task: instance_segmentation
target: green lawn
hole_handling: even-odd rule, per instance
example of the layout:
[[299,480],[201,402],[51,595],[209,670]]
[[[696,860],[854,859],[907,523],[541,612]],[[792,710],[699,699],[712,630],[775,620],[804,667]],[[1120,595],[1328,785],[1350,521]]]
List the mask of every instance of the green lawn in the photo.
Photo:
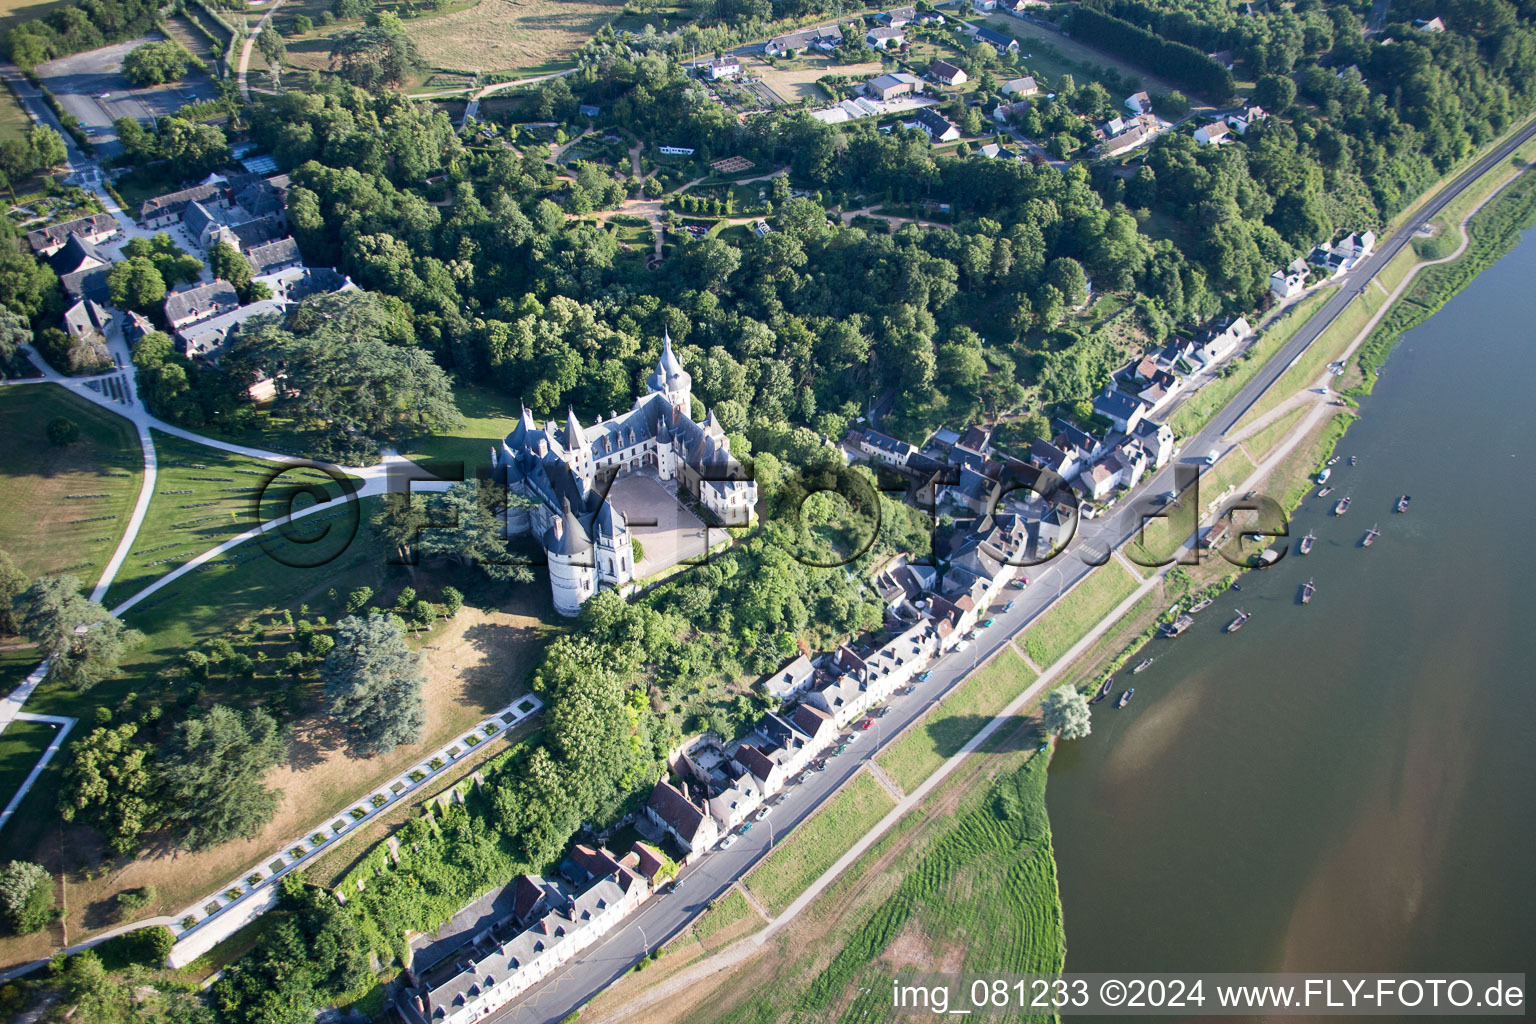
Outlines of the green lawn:
[[696,919],[691,929],[694,937],[701,942],[739,922],[748,918],[758,916],[739,889],[733,888],[724,896],[719,899]]
[[12,721],[0,735],[0,809],[8,803],[44,752],[59,728],[51,723],[27,721]]
[[830,800],[803,822],[745,877],[744,882],[769,913],[777,916],[894,806],[894,801],[886,790],[868,772],[860,772]]
[[[341,496],[340,486],[324,472],[308,467],[285,468],[282,464],[236,455],[152,430],[158,462],[154,497],[128,556],[108,592],[108,607],[124,600],[193,557],[261,523],[284,515],[291,506],[295,512],[314,504],[316,496],[307,489],[314,486],[333,500]],[[294,524],[288,533],[296,538],[320,535],[326,529],[321,520],[330,513],[318,513],[309,520]],[[337,513],[349,507],[338,503]]]
[[1263,333],[1245,355],[1230,365],[1229,372],[1207,385],[1180,405],[1170,422],[1177,436],[1186,437],[1196,432],[1208,422],[1218,409],[1225,407],[1236,393],[1254,377],[1265,363],[1310,317],[1332,292],[1326,287],[1305,298]]
[[1309,406],[1300,406],[1281,416],[1242,442],[1245,449],[1255,458],[1262,459],[1294,429],[1297,423],[1309,410]]
[[1053,664],[1135,589],[1137,584],[1123,568],[1113,560],[1093,570],[1079,585],[1053,604],[1024,634],[1024,649],[1034,663],[1043,669]]
[[454,397],[466,425],[455,434],[415,439],[403,454],[417,461],[440,460],[464,463],[465,477],[472,477],[477,466],[488,466],[492,447],[497,446],[516,426],[520,410],[520,402],[494,391],[459,381],[454,385]]
[[882,768],[906,793],[914,790],[946,760],[955,754],[989,721],[1034,681],[1036,675],[1012,649],[1006,647],[992,661],[969,677],[876,759]]
[[[0,438],[4,438],[0,472],[0,546],[31,576],[71,571],[87,584],[94,585],[128,522],[141,483],[142,459],[136,431],[128,421],[74,395],[59,385],[41,383],[0,388]],[[80,440],[64,448],[51,444],[45,432],[49,422],[63,415],[80,426]]]

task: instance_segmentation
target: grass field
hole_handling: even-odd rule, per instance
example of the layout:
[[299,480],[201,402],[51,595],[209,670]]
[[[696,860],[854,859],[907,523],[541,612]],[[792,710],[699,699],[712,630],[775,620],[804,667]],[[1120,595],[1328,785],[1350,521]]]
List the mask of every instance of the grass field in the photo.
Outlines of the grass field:
[[42,755],[59,728],[50,722],[12,721],[0,735],[0,809],[6,805]]
[[868,772],[860,772],[831,799],[804,821],[746,876],[744,883],[770,914],[779,914],[895,805],[886,790]]
[[697,940],[704,942],[739,922],[758,915],[748,902],[745,896],[739,889],[733,888],[723,897],[714,902],[705,913],[695,920],[691,930]]
[[765,85],[788,103],[793,104],[807,99],[813,102],[828,102],[832,98],[817,84],[817,80],[828,75],[837,75],[863,79],[879,75],[883,69],[879,61],[854,64],[834,64],[829,57],[817,54],[810,54],[788,62],[781,61],[779,67],[773,67],[759,60],[748,60],[743,69],[743,75],[760,77]]
[[1227,405],[1235,394],[1256,375],[1266,361],[1304,324],[1331,293],[1331,289],[1323,289],[1305,298],[1266,330],[1244,356],[1231,365],[1230,372],[1207,385],[1179,406],[1170,422],[1177,436],[1186,437],[1196,432],[1208,422],[1217,410]]
[[516,427],[519,411],[517,401],[499,393],[457,380],[454,386],[454,398],[466,424],[456,434],[427,437],[415,440],[403,454],[416,461],[439,460],[465,463],[465,476],[473,476],[475,467],[488,464],[492,447],[497,446]]
[[563,66],[571,54],[623,8],[618,0],[534,0],[516,5],[500,0],[481,0],[475,5],[443,16],[407,21],[407,34],[415,41],[424,61],[433,67],[487,71],[524,71],[536,74]]
[[1296,392],[1310,385],[1322,375],[1327,364],[1340,358],[1358,333],[1387,302],[1385,294],[1373,285],[1347,306],[1344,310],[1298,359],[1254,405],[1244,416],[1237,429],[1252,423]]
[[960,749],[989,720],[994,717],[1036,678],[1035,674],[1011,648],[1005,647],[996,658],[970,677],[914,725],[895,743],[876,758],[881,767],[905,792],[911,792]]
[[1137,584],[1116,561],[1112,561],[1091,572],[1078,586],[1052,605],[1025,633],[1023,646],[1032,661],[1043,669],[1052,664],[1093,628],[1095,624],[1134,590]]
[[0,142],[10,139],[20,137],[32,126],[32,121],[15,96],[8,88],[0,88]]
[[[1103,76],[1094,69],[1108,69],[1119,75],[1140,78],[1143,88],[1155,93],[1167,94],[1176,87],[1144,67],[1130,64],[1104,52],[1069,38],[1060,33],[1005,15],[993,15],[980,22],[1020,41],[1020,60],[1028,69],[1028,73],[1046,76],[1052,85],[1058,84],[1062,74],[1072,73],[1079,87],[1086,84],[1086,79],[1100,80]],[[1114,96],[1117,107],[1124,96]]]
[[[286,511],[290,486],[319,487],[333,499],[341,497],[340,487],[321,471],[305,468],[284,470],[280,464],[236,455],[152,430],[157,456],[157,473],[154,497],[128,556],[107,594],[108,608],[130,596],[198,554]],[[319,535],[325,528],[319,521],[330,513],[319,513],[308,522],[293,524],[293,537]],[[293,508],[299,510],[313,504],[313,498],[295,498]],[[262,490],[272,480],[270,490]]]
[[1242,442],[1244,448],[1253,458],[1262,460],[1269,451],[1279,444],[1309,410],[1308,406],[1303,405],[1285,413],[1271,423]]
[[[5,438],[0,463],[0,545],[30,577],[69,570],[90,586],[95,583],[124,530],[141,486],[142,460],[137,434],[129,422],[72,394],[59,385],[41,383],[0,388],[0,437]],[[45,430],[51,419],[65,415],[80,427],[79,441],[61,448],[48,442]]]

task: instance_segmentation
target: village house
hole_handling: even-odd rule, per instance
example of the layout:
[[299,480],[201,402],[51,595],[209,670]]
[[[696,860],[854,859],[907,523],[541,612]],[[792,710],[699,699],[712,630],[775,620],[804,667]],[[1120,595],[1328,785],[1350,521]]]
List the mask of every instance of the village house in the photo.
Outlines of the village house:
[[581,859],[595,869],[604,871],[573,899],[547,910],[524,930],[499,941],[494,930],[469,947],[465,954],[450,962],[444,978],[430,971],[413,988],[403,989],[396,1005],[409,1024],[467,1024],[481,1019],[510,1002],[612,929],[650,895],[650,887],[639,875],[603,851]]
[[1069,542],[1075,531],[1077,519],[1076,508],[1071,504],[1057,501],[1049,504],[1037,524],[1034,554],[1037,559],[1047,557]]
[[92,246],[110,239],[119,229],[118,222],[111,214],[101,213],[58,224],[32,230],[27,233],[28,244],[39,258],[51,257],[61,249],[71,237],[79,237]]
[[1227,116],[1226,122],[1231,129],[1241,136],[1254,124],[1264,119],[1268,116],[1263,107],[1256,106],[1246,106],[1239,111]]
[[1299,257],[1287,267],[1276,270],[1270,277],[1269,289],[1276,298],[1282,300],[1291,298],[1304,292],[1311,269],[1305,258]]
[[1446,27],[1441,17],[1436,16],[1427,20],[1423,19],[1415,19],[1414,23],[1416,28],[1424,32],[1438,34],[1446,31]]
[[1376,237],[1371,230],[1361,233],[1352,233],[1336,243],[1317,246],[1308,257],[1308,262],[1318,267],[1329,277],[1337,277],[1351,270],[1374,251]]
[[999,91],[1005,96],[1030,97],[1038,94],[1040,90],[1035,78],[1031,75],[1013,79],[1002,84]]
[[690,862],[710,849],[719,837],[719,830],[716,822],[705,810],[695,805],[680,791],[664,779],[654,788],[646,806],[646,817],[673,836],[685,853],[685,862]]
[[174,331],[190,324],[232,311],[240,306],[238,294],[232,284],[222,280],[216,280],[208,284],[196,286],[172,293],[165,298],[164,313],[168,326]]
[[804,29],[772,38],[764,47],[764,53],[771,57],[785,56],[792,52],[799,52],[812,47],[824,41],[830,42],[834,46],[841,42],[841,33],[835,24]]
[[109,252],[86,240],[81,234],[71,234],[47,262],[57,275],[67,295],[73,300],[90,298],[101,304],[108,304],[110,300],[107,279],[113,259]]
[[976,39],[980,42],[985,42],[993,46],[1000,55],[1007,54],[1017,54],[1019,50],[1019,44],[1017,40],[986,26],[979,26],[976,33]]
[[866,32],[865,41],[870,48],[878,50],[893,49],[901,47],[905,40],[904,32],[900,28],[884,27],[876,27]]
[[1151,112],[1151,102],[1149,94],[1145,91],[1139,91],[1126,98],[1123,105],[1135,115]]
[[931,107],[923,107],[915,112],[915,124],[927,134],[932,143],[948,142],[959,138],[961,134],[959,128]]
[[946,86],[956,86],[964,84],[968,79],[966,71],[946,60],[938,59],[930,66],[928,74],[934,81]]
[[735,79],[740,75],[742,68],[739,60],[731,55],[713,59],[707,64],[705,71],[710,81],[717,81],[723,79]]
[[1242,316],[1221,322],[1204,330],[1195,350],[1195,355],[1204,365],[1208,369],[1235,351],[1239,344],[1253,333],[1248,321]]
[[809,658],[801,654],[765,679],[764,688],[768,695],[784,703],[791,701],[802,693],[810,684],[814,675],[814,670]]
[[850,438],[858,452],[884,464],[896,468],[904,468],[913,454],[918,450],[910,443],[896,439],[873,429],[867,429],[862,431],[851,431]]
[[171,227],[180,222],[188,206],[197,202],[209,208],[228,209],[230,203],[225,182],[221,179],[217,182],[210,182],[150,199],[141,204],[139,219],[145,229],[156,230]]
[[1123,432],[1131,432],[1146,413],[1146,405],[1139,397],[1128,394],[1111,385],[1106,387],[1093,401],[1093,412],[1111,421],[1116,429]]
[[1118,156],[1151,142],[1163,130],[1164,124],[1153,114],[1140,114],[1129,120],[1116,117],[1100,128],[1097,133],[1103,137],[1097,148],[1098,155],[1105,157]]
[[937,581],[937,570],[931,565],[912,564],[907,555],[903,554],[890,559],[872,578],[871,585],[884,603],[886,617],[894,619],[909,618],[917,614],[916,606],[924,593],[932,589]]
[[1194,133],[1194,137],[1197,143],[1203,146],[1208,145],[1218,145],[1227,139],[1231,130],[1225,121],[1216,121],[1199,127]]
[[104,338],[107,328],[113,320],[112,313],[108,308],[88,297],[79,300],[65,311],[64,320],[66,332],[73,340],[95,336]]
[[268,299],[242,306],[186,325],[176,331],[181,350],[188,358],[215,359],[221,354],[233,334],[245,323],[257,317],[267,316],[280,317],[287,306],[284,302]]
[[906,6],[893,9],[879,14],[876,19],[879,24],[894,28],[900,28],[916,20],[917,15],[916,8],[912,6]]

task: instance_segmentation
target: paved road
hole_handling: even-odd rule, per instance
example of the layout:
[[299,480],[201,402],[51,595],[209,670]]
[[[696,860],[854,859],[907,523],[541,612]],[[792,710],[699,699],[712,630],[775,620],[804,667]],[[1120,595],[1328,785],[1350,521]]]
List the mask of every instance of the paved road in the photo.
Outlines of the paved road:
[[[844,756],[831,758],[826,771],[786,790],[786,801],[728,850],[710,853],[681,873],[682,886],[672,895],[654,897],[610,935],[512,1004],[484,1018],[490,1024],[551,1024],[562,1020],[631,968],[643,955],[667,941],[762,858],[778,839],[812,812],[889,739],[918,717],[1051,604],[1062,592],[1093,569],[1084,559],[1101,562],[1134,535],[1150,499],[1124,504],[1108,517],[1085,523],[1068,551],[1040,568],[1023,570],[1032,583],[1022,591],[1006,588],[1003,597],[1017,600],[1012,612],[992,611],[998,622],[964,653],[951,653],[934,664],[932,677],[911,695],[891,698],[891,712],[867,733],[860,733]],[[1534,123],[1455,179],[1346,278],[1344,285],[1202,431],[1182,443],[1188,465],[1213,448],[1228,450],[1224,435],[1412,238],[1415,225],[1433,218],[1469,185],[1536,134]],[[1173,488],[1173,463],[1148,478],[1140,493],[1149,496]],[[1103,571],[1127,572],[1118,564]]]

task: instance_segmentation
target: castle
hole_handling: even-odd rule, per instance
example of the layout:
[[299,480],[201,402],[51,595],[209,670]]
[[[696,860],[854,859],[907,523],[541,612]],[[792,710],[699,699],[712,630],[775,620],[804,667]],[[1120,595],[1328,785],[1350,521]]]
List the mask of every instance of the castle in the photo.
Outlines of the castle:
[[532,508],[508,508],[508,533],[537,537],[546,553],[554,606],[563,615],[573,615],[603,585],[626,591],[634,580],[634,555],[628,517],[603,498],[610,483],[620,472],[651,470],[663,481],[678,481],[725,525],[750,524],[757,499],[757,485],[747,478],[712,410],[701,425],[690,416],[691,378],[673,351],[667,335],[656,369],[647,379],[648,391],[629,412],[583,427],[569,408],[563,431],[552,421],[539,428],[525,407],[516,427],[492,453],[493,472],[504,473],[509,491],[534,501]]

